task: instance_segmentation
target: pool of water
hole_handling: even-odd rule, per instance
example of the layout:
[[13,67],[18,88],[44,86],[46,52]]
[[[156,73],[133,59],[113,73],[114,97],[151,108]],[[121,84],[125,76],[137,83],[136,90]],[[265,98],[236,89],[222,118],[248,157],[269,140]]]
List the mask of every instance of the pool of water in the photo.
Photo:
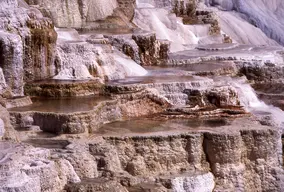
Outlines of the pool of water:
[[148,74],[145,76],[139,76],[129,77],[125,79],[116,80],[110,81],[109,80],[108,85],[120,85],[143,84],[163,83],[185,82],[204,81],[208,81],[209,79],[205,77],[202,77],[190,75],[185,74],[183,71],[169,71],[167,68],[166,71],[161,70],[153,71],[148,71]]
[[103,126],[99,128],[95,134],[100,134],[104,135],[111,134],[119,134],[136,133],[140,134],[147,133],[161,132],[170,131],[191,130],[206,129],[223,126],[230,125],[230,120],[224,118],[220,119],[183,119],[160,120],[144,119],[137,119],[125,121],[119,121],[103,125]]
[[217,70],[223,68],[232,67],[233,65],[233,63],[232,62],[228,62],[222,61],[224,62],[218,61],[207,61],[205,62],[190,64],[174,66],[158,66],[144,67],[151,73],[160,73],[164,72],[171,73],[176,73],[184,71],[191,72],[204,72]]
[[110,100],[110,98],[109,97],[101,96],[90,96],[88,97],[80,97],[52,98],[46,98],[40,97],[36,98],[32,98],[33,104],[28,106],[8,109],[10,110],[8,111],[19,112],[30,111],[49,112],[66,113],[79,112],[92,110],[98,104],[103,101]]

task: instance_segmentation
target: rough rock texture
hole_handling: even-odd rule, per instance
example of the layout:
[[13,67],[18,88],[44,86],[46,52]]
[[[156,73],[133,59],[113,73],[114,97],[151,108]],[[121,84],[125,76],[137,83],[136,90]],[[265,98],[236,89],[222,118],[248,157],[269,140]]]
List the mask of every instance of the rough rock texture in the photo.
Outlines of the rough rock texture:
[[60,134],[63,133],[75,134],[94,131],[100,126],[106,123],[127,118],[143,116],[158,113],[163,111],[170,105],[167,99],[157,94],[156,92],[149,89],[147,89],[139,92],[129,93],[118,95],[114,97],[114,101],[108,101],[102,102],[96,106],[91,111],[72,113],[60,113],[38,112],[29,111],[27,112],[11,112],[11,117],[14,127],[20,128],[23,123],[23,117],[29,116],[34,120],[34,124],[40,127],[43,131]]
[[222,86],[224,87],[213,88],[210,90],[205,90],[187,89],[184,91],[188,96],[188,102],[190,106],[194,106],[198,105],[198,106],[202,107],[206,106],[207,107],[213,106],[221,108],[231,106],[236,106],[240,105],[237,92],[233,87],[229,86]]
[[[38,148],[26,144],[0,143],[0,191],[47,191],[119,191],[123,192],[146,191],[205,191],[283,191],[284,172],[282,165],[281,131],[269,107],[260,102],[249,85],[243,83],[248,79],[228,76],[234,76],[237,70],[258,83],[265,82],[269,85],[277,78],[283,78],[283,49],[278,47],[251,46],[234,44],[214,44],[199,46],[194,50],[178,52],[169,56],[169,41],[156,40],[162,37],[181,47],[175,47],[174,51],[192,48],[188,43],[205,43],[214,35],[219,34],[218,41],[231,41],[230,37],[221,35],[219,25],[213,13],[196,9],[196,1],[138,0],[135,18],[144,29],[154,29],[161,34],[137,33],[119,36],[111,35],[109,41],[106,36],[95,34],[86,34],[80,35],[74,30],[57,29],[59,40],[56,45],[57,55],[54,55],[57,36],[49,19],[44,18],[34,7],[39,7],[43,12],[54,20],[58,26],[81,26],[88,22],[92,22],[106,17],[115,24],[117,17],[128,22],[133,16],[134,0],[109,1],[108,7],[103,0],[56,1],[26,0],[35,5],[32,9],[22,1],[4,0],[0,3],[0,92],[4,98],[0,98],[1,105],[20,106],[26,98],[12,97],[24,94],[22,88],[25,81],[41,80],[56,75],[54,79],[84,80],[93,79],[89,81],[71,83],[52,81],[44,81],[26,84],[26,92],[32,95],[60,97],[86,95],[100,93],[107,94],[110,99],[91,104],[87,110],[69,111],[63,108],[61,112],[54,111],[32,110],[10,109],[11,118],[6,109],[0,105],[0,139],[13,138],[14,128],[18,130],[19,139]],[[208,60],[215,60],[215,65],[209,62],[182,68],[150,69],[148,76],[143,76],[148,72],[113,48],[109,42],[142,65],[160,65],[164,60],[171,59],[167,64],[190,64]],[[254,105],[264,107],[256,118],[246,112],[247,108]],[[185,26],[181,19],[170,13],[174,5],[176,14],[183,17],[183,22],[199,22],[207,26]],[[115,80],[104,86],[96,87],[104,80]],[[223,8],[230,9],[235,5],[220,3]],[[277,114],[282,123],[283,112],[278,109]],[[233,60],[234,64],[230,62],[217,63],[221,60]],[[210,77],[215,74],[221,77]],[[98,21],[102,26],[104,21]]]
[[120,52],[116,50],[108,43],[107,39],[98,36],[92,35],[87,38],[86,41],[71,42],[66,40],[58,42],[57,52],[57,56],[55,62],[57,74],[53,79],[70,80],[86,80],[98,78],[103,82],[106,80],[111,80],[122,79],[128,76],[140,76],[144,75],[148,72],[128,57]]
[[197,2],[199,2],[195,0],[191,0],[183,1],[176,0],[171,3],[175,6],[173,8],[174,14],[175,12],[177,16],[185,16],[185,15],[193,17],[195,14],[197,6]]
[[136,33],[138,34],[128,35],[111,35],[107,36],[110,40],[113,46],[117,47],[118,49],[130,57],[139,64],[146,66],[147,65],[159,65],[164,63],[168,58],[169,53],[170,49],[170,42],[162,40],[158,40],[155,34],[153,33]]
[[20,42],[22,41],[20,37],[18,35],[5,32],[1,32],[0,39],[0,46],[1,68],[3,68],[3,73],[8,86],[10,86],[14,95],[22,95],[23,93],[23,78],[24,74],[23,69],[23,46]]
[[118,5],[119,9],[120,10],[122,11],[129,20],[129,21],[132,20],[133,16],[134,16],[135,6],[136,0],[117,0]]
[[0,119],[0,140],[1,140],[5,133],[5,125],[2,119]]
[[283,92],[283,80],[281,79],[272,79],[268,81],[255,81],[252,85],[253,87],[256,91],[259,98],[266,103],[270,105],[272,105],[278,107],[282,110],[284,109],[283,101],[284,97]]
[[190,176],[186,176],[186,174],[185,173],[183,177],[182,175],[171,180],[170,182],[172,186],[173,191],[179,192],[180,191],[192,191],[209,192],[214,190],[215,184],[214,177],[212,173],[206,173],[204,174]]
[[135,41],[132,39],[132,35],[131,34],[129,35],[110,35],[106,36],[110,41],[112,45],[133,59],[136,63],[141,64],[141,60],[139,52],[139,48]]
[[1,66],[7,84],[11,89],[14,96],[23,95],[23,87],[24,81],[40,80],[41,79],[53,76],[55,72],[54,66],[55,46],[57,36],[53,28],[53,25],[49,19],[45,18],[35,9],[27,9],[20,6],[16,0],[10,1],[1,1],[0,31],[1,35],[0,42],[0,57]]
[[4,108],[1,104],[0,107],[0,117],[1,121],[0,136],[0,140],[3,139],[7,139],[16,140],[17,138],[17,136],[13,126],[11,125],[9,112],[8,112],[6,108]]
[[107,191],[120,192],[128,192],[128,190],[124,187],[117,181],[114,181],[106,179],[91,179],[89,180],[84,181],[81,183],[75,184],[71,184],[65,187],[65,190],[68,192],[90,192],[88,191],[95,192]]
[[198,10],[198,3],[200,3],[196,0],[194,0],[180,1],[176,0],[171,3],[173,4],[174,2],[174,6],[172,6],[173,11],[178,17],[182,17],[183,19],[183,23],[192,25],[193,24],[210,24],[209,35],[217,35],[221,33],[221,31],[217,16],[216,15],[213,11],[202,10]]
[[19,144],[15,144],[6,142],[0,142],[0,166],[1,170],[0,179],[1,183],[0,190],[1,192],[8,191],[32,191],[36,192],[43,191],[58,191],[62,190],[67,183],[73,183],[80,182],[80,179],[75,172],[68,160],[60,159],[50,160],[50,150],[46,149],[32,148],[34,147]]
[[45,18],[38,21],[38,18],[35,16],[30,16],[30,18],[27,22],[27,26],[30,30],[30,35],[25,37],[24,42],[25,42],[24,51],[25,55],[24,56],[24,81],[28,82],[29,81],[46,79],[51,77],[55,75],[55,69],[54,62],[56,50],[56,45],[57,35],[54,29],[54,26],[50,20]]
[[4,99],[2,103],[1,103],[4,107],[8,109],[11,108],[17,107],[21,107],[29,105],[33,104],[32,103],[32,102],[30,98],[31,97],[17,97],[19,98],[8,99]]
[[80,27],[87,22],[90,22],[105,18],[113,13],[114,9],[118,6],[116,0],[109,1],[106,7],[104,0],[82,0],[78,1],[76,0],[66,1],[48,0],[50,1],[40,0],[26,0],[28,4],[33,5],[39,8],[44,15],[51,18],[54,23],[57,27]]
[[63,83],[59,81],[41,82],[27,83],[24,88],[25,92],[25,94],[30,96],[49,97],[68,97],[81,96],[94,95],[98,95],[103,92],[103,86],[101,81],[99,80],[91,80],[93,81],[73,82]]
[[[219,107],[234,106],[238,106],[239,104],[238,99],[239,101],[238,95],[236,91],[232,86],[228,86],[224,85],[221,87],[211,79],[207,78],[188,79],[182,80],[176,80],[170,81],[170,80],[163,82],[164,81],[159,82],[159,76],[156,77],[156,82],[152,83],[145,83],[124,85],[111,85],[106,87],[106,90],[112,93],[120,94],[129,91],[136,91],[140,90],[144,88],[150,88],[156,91],[160,95],[168,99],[169,102],[173,105],[193,107],[197,106],[202,107],[206,107],[215,106]],[[167,78],[170,79],[174,77],[168,76]],[[147,77],[145,81],[147,82]]]
[[168,58],[169,48],[169,42],[165,41],[160,41],[156,39],[156,35],[154,34],[151,34],[147,35],[133,35],[132,37],[133,39],[136,43],[139,48],[139,53],[142,66],[143,65],[158,65]]
[[[231,191],[283,191],[282,185],[283,171],[278,158],[279,142],[280,136],[277,130],[261,125],[257,122],[250,119],[240,119],[232,122],[232,124],[205,130],[201,129],[193,131],[171,132],[146,133],[142,135],[132,134],[121,136],[114,134],[106,135],[102,138],[96,137],[92,140],[85,142],[84,146],[73,143],[59,153],[72,162],[77,159],[76,154],[84,153],[83,158],[86,159],[86,153],[94,157],[88,157],[90,163],[93,162],[97,167],[97,179],[89,179],[83,180],[80,184],[70,185],[66,188],[68,191],[91,190],[97,191],[103,189],[118,187],[119,191],[131,191],[139,189],[144,189],[162,191],[170,190],[177,191],[213,191],[224,191],[225,189]],[[82,173],[86,173],[85,169],[78,165],[75,172]],[[73,151],[71,156],[64,155],[68,151]],[[87,178],[93,178],[93,174],[87,176]],[[127,187],[127,190],[121,186]]]
[[[87,139],[83,137],[78,140],[71,140],[59,148],[49,150],[29,147],[21,145],[10,148],[5,143],[0,150],[0,166],[6,166],[6,171],[10,172],[13,167],[13,174],[5,177],[5,172],[1,172],[4,177],[0,177],[2,191],[16,188],[25,191],[47,191],[48,188],[56,191],[61,189],[65,186],[66,191],[121,191],[125,192],[140,191],[199,191],[203,192],[212,191],[282,191],[283,173],[279,159],[279,141],[281,136],[276,129],[262,125],[251,118],[244,118],[227,121],[231,123],[216,127],[207,127],[196,129],[188,129],[188,125],[178,124],[178,129],[161,132],[147,132],[143,134],[125,132],[131,125],[135,127],[136,123],[128,124],[122,123],[123,135],[107,131],[103,136],[93,135]],[[63,142],[63,140],[34,138],[32,143],[40,146],[52,148]],[[2,160],[3,149],[10,152],[5,158],[14,157],[7,162]],[[21,177],[23,182],[16,186],[12,183],[7,183]],[[16,174],[20,167],[24,171],[20,174]],[[83,179],[79,182],[78,176]],[[17,162],[15,167],[13,163]]]
[[[262,61],[243,62],[239,62],[237,61],[236,63],[239,69],[240,73],[244,74],[249,80],[262,81],[267,82],[283,78],[284,77],[283,68],[283,64],[280,60],[280,63],[273,61],[266,60]],[[277,55],[282,56],[283,52],[278,52]]]

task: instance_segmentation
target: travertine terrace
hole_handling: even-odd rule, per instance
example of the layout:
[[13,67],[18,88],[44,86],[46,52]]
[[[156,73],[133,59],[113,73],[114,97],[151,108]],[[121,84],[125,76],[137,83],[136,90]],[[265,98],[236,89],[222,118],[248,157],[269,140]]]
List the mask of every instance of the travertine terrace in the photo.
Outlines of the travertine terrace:
[[284,6],[281,0],[266,1],[261,0],[110,0],[0,0],[0,192],[278,192],[284,191],[283,151],[282,142],[284,123],[283,80],[284,76],[283,21]]

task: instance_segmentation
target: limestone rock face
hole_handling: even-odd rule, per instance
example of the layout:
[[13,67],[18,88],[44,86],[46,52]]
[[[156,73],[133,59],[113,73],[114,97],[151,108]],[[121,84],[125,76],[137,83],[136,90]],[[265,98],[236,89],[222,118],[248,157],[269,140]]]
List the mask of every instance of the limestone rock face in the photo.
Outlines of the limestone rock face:
[[80,181],[79,177],[78,177],[73,168],[68,161],[62,159],[54,160],[50,160],[50,151],[46,149],[41,149],[23,145],[4,142],[0,142],[0,161],[1,173],[0,178],[1,184],[0,191],[33,191],[37,192],[42,191],[58,191],[62,190],[66,183],[75,183]]
[[89,148],[90,152],[95,158],[99,159],[98,164],[99,171],[113,174],[126,172],[135,177],[146,177],[150,181],[151,177],[155,177],[157,182],[161,182],[166,188],[178,191],[191,191],[190,189],[201,191],[212,191],[213,188],[219,191],[226,189],[233,191],[253,191],[257,190],[272,191],[282,191],[281,181],[275,178],[282,178],[283,173],[278,157],[278,153],[279,147],[278,143],[280,136],[277,130],[262,126],[257,122],[242,119],[242,129],[238,122],[233,126],[214,128],[214,132],[208,131],[202,131],[198,133],[192,133],[169,135],[161,135],[157,134],[138,136],[127,136],[123,137],[115,136],[105,137],[103,142],[90,143]]
[[108,16],[112,15],[114,10],[118,5],[116,0],[111,0],[106,4],[104,0],[81,0],[77,1],[77,0],[66,1],[48,0],[49,1],[43,0],[27,0],[28,4],[39,8],[44,15],[52,19],[52,20],[57,27],[80,27],[87,22],[91,22],[102,19],[106,18]]
[[2,119],[0,119],[0,139],[4,136],[5,132],[5,125]]
[[53,25],[49,19],[45,18],[35,9],[29,9],[29,7],[20,7],[26,5],[22,2],[20,5],[16,0],[10,1],[1,1],[0,16],[0,61],[7,85],[11,88],[13,96],[18,96],[23,95],[23,87],[24,81],[38,80],[50,77],[54,75],[54,67],[55,45],[57,36],[53,28]]
[[197,105],[200,106],[205,106],[209,107],[212,106],[221,107],[236,106],[240,104],[237,92],[233,87],[227,86],[226,88],[225,86],[221,88],[214,88],[210,90],[204,91],[205,90],[189,89],[184,91],[188,96],[188,104],[192,105],[193,106]]
[[1,125],[0,132],[0,141],[3,138],[7,139],[11,139],[13,140],[17,139],[16,136],[15,131],[11,124],[10,120],[10,116],[9,113],[6,108],[4,108],[1,104],[0,107],[0,116],[1,122],[0,120]]
[[133,39],[136,43],[139,48],[139,52],[141,61],[141,64],[146,65],[157,65],[161,63],[164,60],[168,59],[169,47],[170,47],[169,43],[160,41],[156,39],[156,35],[154,34],[151,34],[147,35],[133,35]]
[[193,191],[206,192],[212,192],[215,186],[214,178],[213,174],[209,173],[207,173],[207,174],[189,177],[178,177],[172,180],[173,190],[177,192],[186,191]]
[[7,88],[6,80],[5,79],[2,68],[0,68],[0,92],[4,91],[5,89],[6,88]]
[[128,35],[118,35],[108,36],[113,46],[117,47],[118,49],[124,53],[129,56],[136,62],[141,65],[158,65],[162,64],[167,60],[169,56],[170,46],[170,42],[169,42],[165,40],[159,40],[157,39],[155,34],[153,33],[140,34],[138,33],[139,34],[134,34],[130,36]]
[[55,71],[54,60],[56,52],[56,45],[57,35],[54,29],[52,22],[46,18],[38,20],[33,14],[27,22],[27,26],[29,29],[29,35],[25,37],[24,42],[25,42],[24,53],[25,51],[24,60],[24,81],[42,80],[43,79],[49,78],[55,75]]
[[[64,189],[68,191],[114,191],[131,192],[136,190],[159,191],[164,192],[169,190],[178,191],[200,191],[208,192],[213,190],[220,191],[275,191],[283,191],[281,180],[284,174],[279,157],[279,141],[281,136],[276,129],[262,125],[251,118],[243,118],[243,119],[228,121],[226,125],[218,127],[177,132],[178,131],[152,132],[140,134],[126,132],[124,125],[130,125],[121,123],[123,135],[111,132],[103,136],[94,135],[86,139],[71,141],[61,149],[50,150],[6,143],[1,143],[0,148],[0,167],[4,168],[0,176],[1,185],[0,190],[46,191],[50,189],[57,191]],[[14,183],[20,177],[22,182]],[[132,123],[134,130],[137,123]],[[55,138],[54,143],[60,143]],[[45,145],[47,141],[40,141]],[[78,176],[84,179],[79,180]]]
[[133,20],[132,19],[134,15],[135,9],[136,0],[117,0],[117,1],[119,8],[125,15],[129,20]]
[[148,72],[128,57],[118,51],[113,51],[112,45],[106,44],[102,45],[94,44],[87,42],[70,43],[66,42],[61,42],[63,43],[58,44],[58,53],[56,58],[56,62],[57,74],[53,79],[63,79],[82,80],[98,78],[102,80],[102,82],[105,80],[111,80],[122,79],[128,76],[143,76]]
[[6,32],[1,32],[0,35],[0,47],[1,67],[3,68],[3,72],[5,79],[7,83],[11,88],[14,95],[22,95],[23,93],[23,83],[24,85],[23,79],[24,75],[23,62],[23,46],[21,38],[19,35],[13,34]]

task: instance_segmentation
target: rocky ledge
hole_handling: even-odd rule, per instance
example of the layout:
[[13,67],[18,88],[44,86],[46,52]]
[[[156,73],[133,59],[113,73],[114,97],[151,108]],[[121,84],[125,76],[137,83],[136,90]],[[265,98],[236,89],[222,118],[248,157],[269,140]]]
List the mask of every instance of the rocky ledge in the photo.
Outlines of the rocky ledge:
[[[5,144],[1,151],[2,156],[1,165],[8,172],[13,168],[13,174],[9,176],[9,180],[2,174],[2,190],[12,190],[16,188],[40,187],[41,191],[48,191],[48,187],[59,190],[64,188],[68,191],[109,191],[113,190],[120,191],[166,191],[170,190],[177,191],[213,191],[221,191],[225,189],[231,191],[253,191],[257,190],[270,191],[282,191],[282,184],[283,172],[279,155],[281,151],[280,135],[277,129],[265,126],[251,118],[232,119],[190,120],[186,119],[182,120],[144,119],[135,120],[108,124],[98,129],[96,133],[87,138],[83,137],[58,136],[47,140],[49,136],[38,135],[25,141],[39,148],[34,148],[30,146],[19,145],[8,151],[10,144]],[[23,177],[24,173],[26,179],[20,184],[16,186],[8,183]],[[36,179],[44,179],[39,186],[33,183]],[[15,174],[20,170],[26,170],[20,174]],[[16,162],[18,166],[11,166]],[[48,174],[44,170],[49,170]],[[46,179],[48,175],[51,179]]]
[[[1,0],[0,6],[0,191],[44,192],[111,191],[131,192],[144,191],[177,192],[266,191],[284,191],[283,153],[282,142],[284,112],[259,100],[258,95],[268,103],[283,107],[283,48],[246,20],[246,16],[238,13],[243,7],[220,1],[151,0],[112,0],[106,5],[104,0],[57,1],[53,0]],[[252,42],[254,45],[244,45],[243,42]],[[246,30],[253,34],[241,33]],[[224,12],[219,9],[229,10]]]

